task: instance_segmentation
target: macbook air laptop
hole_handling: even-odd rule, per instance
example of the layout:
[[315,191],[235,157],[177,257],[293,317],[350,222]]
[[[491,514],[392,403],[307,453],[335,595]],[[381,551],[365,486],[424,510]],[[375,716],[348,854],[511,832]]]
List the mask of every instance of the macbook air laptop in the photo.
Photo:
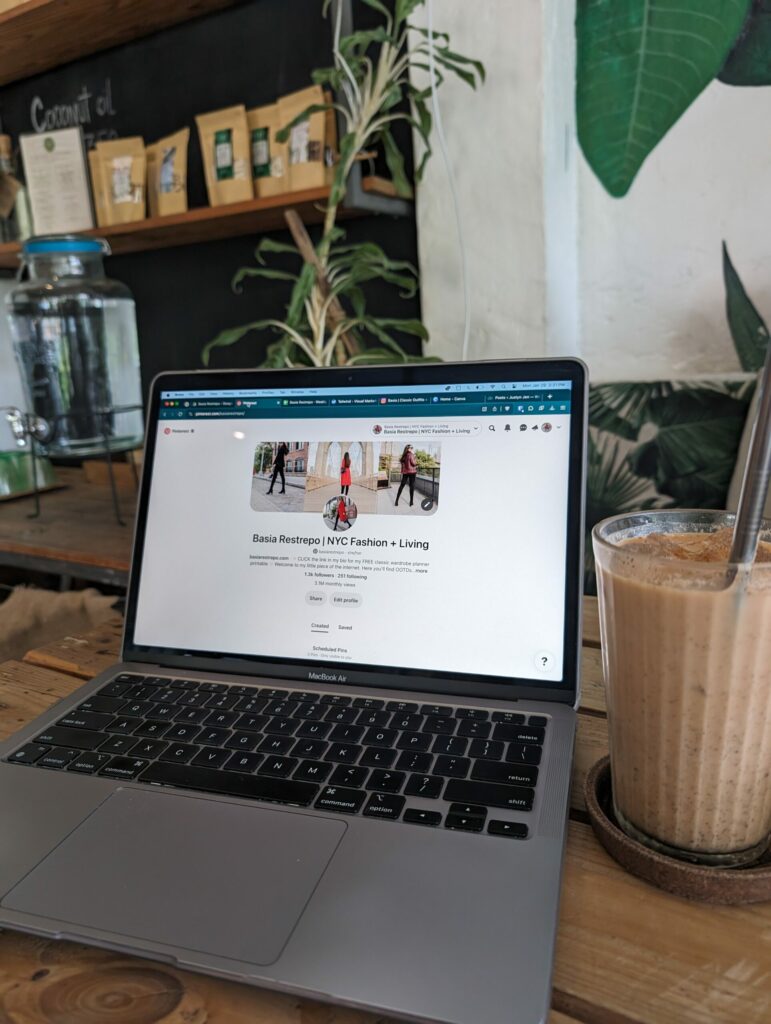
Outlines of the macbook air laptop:
[[0,926],[50,938],[72,939],[283,992],[368,1009],[390,1017],[450,1024],[537,1024],[548,1014],[579,677],[586,394],[585,368],[575,360],[544,360],[297,371],[167,373],[156,378],[152,390],[121,662],[86,684],[0,746]]

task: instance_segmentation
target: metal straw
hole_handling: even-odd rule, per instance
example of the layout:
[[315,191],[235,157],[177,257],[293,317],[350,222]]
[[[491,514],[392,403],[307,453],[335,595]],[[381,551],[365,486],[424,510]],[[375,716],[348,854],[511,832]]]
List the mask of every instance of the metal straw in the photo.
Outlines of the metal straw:
[[729,564],[733,566],[747,565],[755,559],[762,517],[771,475],[771,341],[769,341],[764,367],[758,381],[759,395],[735,521]]

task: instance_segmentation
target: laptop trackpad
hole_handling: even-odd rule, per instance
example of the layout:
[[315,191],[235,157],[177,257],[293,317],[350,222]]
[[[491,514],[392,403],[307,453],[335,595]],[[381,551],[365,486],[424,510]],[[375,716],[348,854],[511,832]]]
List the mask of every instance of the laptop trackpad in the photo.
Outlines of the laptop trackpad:
[[236,805],[169,793],[123,789],[113,794],[1,900],[4,907],[78,926],[262,965],[272,964],[278,958],[347,828],[343,822],[260,806]]

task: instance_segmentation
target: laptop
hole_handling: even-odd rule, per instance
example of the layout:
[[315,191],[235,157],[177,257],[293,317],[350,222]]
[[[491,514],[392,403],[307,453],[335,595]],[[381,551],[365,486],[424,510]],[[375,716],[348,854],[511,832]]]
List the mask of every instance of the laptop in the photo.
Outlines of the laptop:
[[410,1020],[464,1024],[536,1024],[547,1019],[578,694],[587,382],[582,363],[567,359],[300,370],[163,373],[152,386],[121,661],[26,726],[0,746],[0,926],[50,938],[71,939],[258,986]]

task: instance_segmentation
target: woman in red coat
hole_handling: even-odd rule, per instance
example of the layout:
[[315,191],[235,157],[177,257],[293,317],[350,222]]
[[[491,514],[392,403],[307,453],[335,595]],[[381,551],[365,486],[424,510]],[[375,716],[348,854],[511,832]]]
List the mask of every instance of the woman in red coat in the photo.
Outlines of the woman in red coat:
[[413,505],[417,465],[412,445],[407,444],[400,458],[400,463],[402,476],[395,502],[395,506],[398,506],[399,499],[405,486],[409,486],[410,499],[409,504]]
[[340,474],[341,494],[346,495],[349,493],[351,482],[351,461],[349,453],[347,451],[343,457],[342,463],[340,469]]

